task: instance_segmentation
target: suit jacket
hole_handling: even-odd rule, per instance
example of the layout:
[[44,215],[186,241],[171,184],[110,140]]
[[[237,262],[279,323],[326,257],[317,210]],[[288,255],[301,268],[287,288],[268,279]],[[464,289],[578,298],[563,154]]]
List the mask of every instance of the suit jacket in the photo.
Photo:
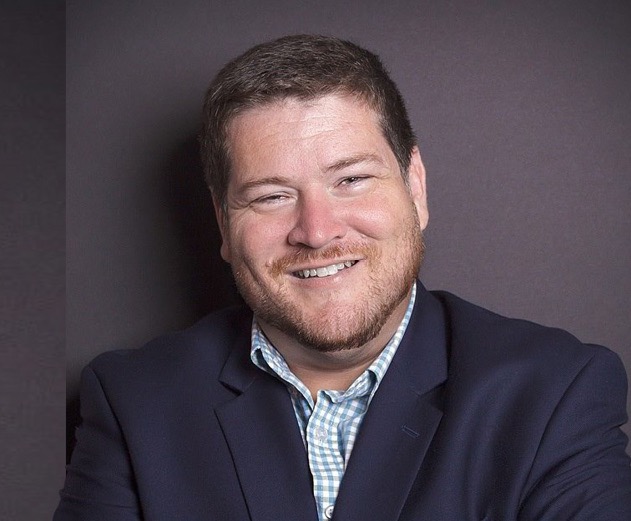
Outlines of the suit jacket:
[[[618,520],[631,519],[631,470],[625,450],[627,439],[618,427],[625,422],[626,378],[620,360],[606,348],[584,345],[565,332],[499,316],[445,293],[429,293],[419,286],[416,305],[405,336],[367,412],[341,484],[333,515],[337,521]],[[251,311],[230,309],[209,316],[189,329],[157,339],[141,349],[112,352],[97,357],[83,372],[81,395],[82,422],[55,520],[124,521],[317,521],[307,456],[285,384],[254,367],[249,358]]]

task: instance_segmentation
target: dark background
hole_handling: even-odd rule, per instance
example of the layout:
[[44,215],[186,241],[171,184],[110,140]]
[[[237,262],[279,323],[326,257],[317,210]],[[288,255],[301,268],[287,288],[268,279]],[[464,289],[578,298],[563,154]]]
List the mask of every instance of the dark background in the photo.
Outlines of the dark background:
[[65,129],[64,7],[64,2],[23,0],[3,4],[0,8],[0,381],[0,520],[29,521],[50,518],[63,477],[65,459],[63,442],[65,429],[64,292],[64,133]]
[[[381,55],[404,94],[427,168],[430,211],[427,260],[421,274],[427,287],[447,289],[503,314],[568,329],[584,341],[605,344],[620,354],[631,373],[631,66],[631,6],[626,1],[361,1],[142,1],[67,2],[66,305],[68,440],[76,426],[79,369],[99,352],[120,347],[136,347],[160,333],[188,325],[203,314],[236,300],[226,267],[218,256],[218,239],[208,195],[202,181],[195,141],[202,97],[210,79],[225,62],[255,43],[285,34],[303,32],[337,35],[354,40]],[[10,324],[2,345],[10,361],[8,413],[2,416],[8,485],[1,494],[13,498],[3,519],[49,519],[63,478],[63,375],[61,368],[63,305],[63,186],[55,172],[63,152],[52,100],[64,86],[55,80],[63,69],[63,54],[57,54],[59,9],[29,11],[32,31],[15,30],[14,47],[23,55],[34,41],[40,42],[42,59],[17,61],[11,66],[24,77],[19,90],[8,90],[1,100],[10,109],[27,104],[32,89],[42,91],[24,116],[8,118],[9,162],[3,173],[11,199],[1,205],[4,222],[27,221],[32,231],[9,236],[10,254],[1,266],[9,297],[2,305]],[[34,253],[37,240],[51,249],[50,262]],[[19,133],[25,124],[37,127],[35,133]]]

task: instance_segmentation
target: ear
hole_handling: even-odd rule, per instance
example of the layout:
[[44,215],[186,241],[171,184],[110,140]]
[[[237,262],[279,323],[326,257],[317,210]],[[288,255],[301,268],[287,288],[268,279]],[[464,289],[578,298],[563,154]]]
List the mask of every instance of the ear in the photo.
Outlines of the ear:
[[230,250],[227,218],[222,205],[218,199],[213,193],[212,197],[216,220],[218,225],[222,240],[220,251],[221,256],[226,262],[231,263],[231,250]]
[[427,200],[426,183],[426,172],[421,158],[419,148],[415,146],[412,153],[408,175],[409,190],[416,208],[421,228],[423,231],[427,227],[429,216]]

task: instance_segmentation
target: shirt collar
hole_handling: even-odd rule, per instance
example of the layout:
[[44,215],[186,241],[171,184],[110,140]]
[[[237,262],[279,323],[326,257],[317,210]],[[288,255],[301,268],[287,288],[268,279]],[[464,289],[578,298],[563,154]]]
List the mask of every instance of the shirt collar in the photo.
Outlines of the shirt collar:
[[[373,363],[353,382],[347,391],[343,392],[330,391],[336,398],[341,400],[352,395],[373,393],[379,385],[385,374],[397,350],[409,323],[414,306],[416,295],[416,281],[412,288],[410,300],[403,318],[396,332]],[[279,378],[291,387],[295,388],[311,401],[310,394],[304,385],[289,368],[285,360],[278,350],[274,347],[264,334],[254,316],[252,323],[251,334],[251,347],[250,356],[253,363],[260,369]],[[366,386],[366,379],[371,380]]]

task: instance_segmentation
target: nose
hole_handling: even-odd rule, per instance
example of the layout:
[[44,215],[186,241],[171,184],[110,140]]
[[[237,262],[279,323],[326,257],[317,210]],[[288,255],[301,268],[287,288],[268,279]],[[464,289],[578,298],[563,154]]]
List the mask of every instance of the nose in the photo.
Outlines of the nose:
[[331,199],[330,194],[309,194],[301,197],[296,208],[297,215],[293,226],[288,235],[288,240],[291,245],[307,247],[313,249],[323,248],[337,239],[344,237],[347,231],[347,226],[338,203]]

